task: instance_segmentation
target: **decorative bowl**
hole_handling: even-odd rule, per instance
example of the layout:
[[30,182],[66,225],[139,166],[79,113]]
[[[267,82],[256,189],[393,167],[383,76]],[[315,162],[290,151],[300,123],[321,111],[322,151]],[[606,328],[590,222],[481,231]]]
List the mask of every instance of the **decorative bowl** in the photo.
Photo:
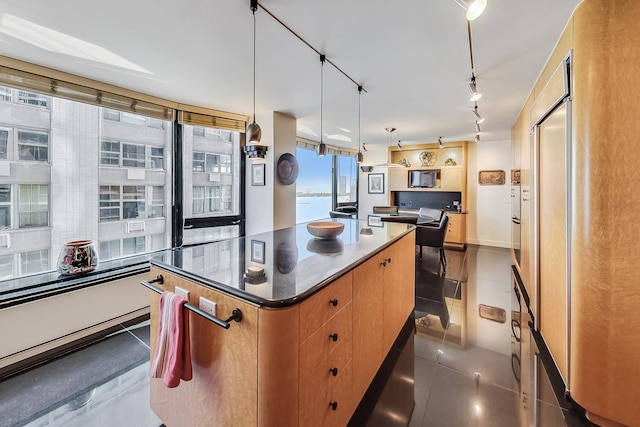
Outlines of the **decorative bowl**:
[[95,269],[98,264],[98,256],[96,251],[95,244],[92,240],[78,240],[64,244],[58,259],[57,271],[63,275],[72,275],[86,273]]
[[337,222],[315,222],[307,224],[307,229],[310,234],[318,238],[322,239],[335,238],[343,232],[344,228],[344,224]]
[[344,250],[344,245],[341,239],[337,238],[313,238],[308,241],[307,246],[307,250],[319,254],[333,254],[340,253]]

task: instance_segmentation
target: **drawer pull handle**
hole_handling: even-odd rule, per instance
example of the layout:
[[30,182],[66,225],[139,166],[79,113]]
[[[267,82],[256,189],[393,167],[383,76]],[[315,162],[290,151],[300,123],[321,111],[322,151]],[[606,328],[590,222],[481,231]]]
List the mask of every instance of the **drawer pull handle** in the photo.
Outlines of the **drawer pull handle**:
[[387,258],[387,263],[389,263],[390,264],[392,260],[390,259],[392,258]]
[[338,299],[332,299],[331,301],[330,299],[330,304],[334,307],[336,307],[338,304]]
[[380,264],[384,267],[386,267],[387,263],[387,260],[385,260]]
[[334,401],[335,402],[330,402],[329,405],[333,411],[336,411],[337,409],[338,403]]
[[335,367],[330,369],[329,370],[334,377],[337,376],[338,370],[339,369]]
[[338,340],[338,335],[339,334],[335,333],[329,336],[334,342]]

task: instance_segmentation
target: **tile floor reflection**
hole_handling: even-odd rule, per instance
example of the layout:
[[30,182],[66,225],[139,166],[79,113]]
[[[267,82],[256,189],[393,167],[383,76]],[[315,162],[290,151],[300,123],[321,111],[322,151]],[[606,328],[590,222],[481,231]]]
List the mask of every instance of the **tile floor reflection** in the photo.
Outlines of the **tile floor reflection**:
[[[447,273],[443,276],[439,274],[438,254],[425,249],[422,262],[416,255],[417,283],[415,353],[415,408],[409,425],[413,427],[468,426],[516,427],[520,426],[561,427],[590,425],[564,402],[558,401],[545,372],[542,360],[533,353],[531,365],[523,368],[537,376],[538,399],[528,399],[529,413],[524,409],[512,361],[512,332],[510,324],[512,305],[509,249],[471,246],[465,252],[447,251]],[[148,321],[132,327],[126,328],[92,345],[0,382],[0,426],[83,426],[156,427],[162,424],[151,410],[149,403],[149,333]],[[479,305],[494,308],[498,321],[480,317]],[[500,310],[504,310],[506,321],[500,322]]]

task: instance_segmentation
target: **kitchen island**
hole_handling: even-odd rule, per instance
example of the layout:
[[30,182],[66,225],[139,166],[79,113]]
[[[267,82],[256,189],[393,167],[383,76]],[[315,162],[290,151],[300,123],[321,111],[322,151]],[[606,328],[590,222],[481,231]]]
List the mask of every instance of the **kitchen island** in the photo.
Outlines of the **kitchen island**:
[[[216,317],[229,322],[228,330],[199,315],[191,314],[191,349],[194,379],[171,389],[164,387],[161,379],[151,379],[151,407],[168,427],[187,425],[218,426],[336,426],[347,425],[413,311],[414,304],[415,240],[414,226],[400,223],[385,223],[380,227],[366,227],[366,221],[335,219],[344,225],[344,231],[335,239],[318,239],[309,234],[306,224],[266,233],[162,252],[151,260],[150,278],[164,277],[160,289],[174,291],[176,286],[188,291],[190,304],[198,306],[201,297],[216,303]],[[151,293],[151,353],[155,353],[159,314],[159,294]],[[265,278],[260,284],[247,274],[249,267],[264,268]],[[235,309],[243,313],[239,322],[230,320]],[[411,392],[409,408],[414,404]]]

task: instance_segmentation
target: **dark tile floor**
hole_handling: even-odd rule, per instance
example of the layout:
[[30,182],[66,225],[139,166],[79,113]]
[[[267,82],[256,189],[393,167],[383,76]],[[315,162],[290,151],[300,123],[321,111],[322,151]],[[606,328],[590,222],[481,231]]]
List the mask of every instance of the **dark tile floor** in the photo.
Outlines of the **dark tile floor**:
[[[537,399],[529,397],[524,408],[520,392],[525,385],[516,381],[516,370],[512,365],[512,333],[510,321],[512,306],[510,266],[511,261],[508,249],[471,246],[465,252],[447,251],[447,274],[439,275],[437,252],[425,251],[423,260],[416,259],[418,292],[423,298],[416,304],[415,365],[415,408],[410,423],[411,427],[452,426],[537,426],[544,427],[589,425],[563,401],[558,401],[536,349],[532,346],[531,364],[521,370],[533,373],[527,381],[536,385]],[[126,328],[90,346],[0,382],[0,426],[84,426],[155,427],[162,424],[149,407],[149,332],[148,321],[132,327]],[[479,316],[479,305],[494,307],[498,322]],[[506,321],[500,321],[500,310],[504,310]]]

